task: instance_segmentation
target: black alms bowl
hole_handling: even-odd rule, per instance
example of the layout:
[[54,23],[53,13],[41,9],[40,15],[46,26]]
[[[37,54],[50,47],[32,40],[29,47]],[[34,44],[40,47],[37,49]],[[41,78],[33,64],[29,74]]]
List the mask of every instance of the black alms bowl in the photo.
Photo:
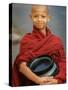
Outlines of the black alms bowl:
[[38,75],[41,75],[39,76],[46,74],[44,75],[52,76],[50,75],[55,75],[57,71],[57,67],[55,63],[52,59],[51,57],[46,55],[47,56],[41,56],[32,60],[28,63],[28,66],[32,71],[33,72]]

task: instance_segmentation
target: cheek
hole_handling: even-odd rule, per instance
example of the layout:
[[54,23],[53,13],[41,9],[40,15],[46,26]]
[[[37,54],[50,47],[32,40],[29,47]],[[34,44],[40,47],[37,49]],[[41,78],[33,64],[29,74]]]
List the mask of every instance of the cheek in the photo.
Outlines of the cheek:
[[48,21],[48,19],[44,19],[44,23],[47,23]]
[[31,20],[34,22],[38,21],[34,18]]
[[35,25],[37,22],[37,20],[36,19],[32,19],[33,24]]

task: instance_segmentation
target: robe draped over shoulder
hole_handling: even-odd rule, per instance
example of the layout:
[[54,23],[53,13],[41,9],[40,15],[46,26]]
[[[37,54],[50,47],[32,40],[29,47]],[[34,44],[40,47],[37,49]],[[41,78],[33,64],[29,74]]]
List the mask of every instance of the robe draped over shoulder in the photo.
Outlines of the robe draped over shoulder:
[[58,79],[59,83],[64,83],[66,80],[66,59],[64,49],[62,42],[58,36],[53,35],[49,29],[47,27],[47,32],[45,37],[40,31],[39,31],[34,28],[33,29],[32,33],[28,33],[21,39],[20,44],[20,48],[19,53],[15,60],[12,71],[12,86],[19,86],[23,85],[21,86],[28,85],[26,86],[36,84],[26,78],[24,75],[19,72],[19,67],[22,62],[27,62],[27,63],[34,58],[39,57],[37,56],[48,55],[52,57],[54,61],[57,65],[59,69],[59,71],[57,75],[53,77],[57,79]]

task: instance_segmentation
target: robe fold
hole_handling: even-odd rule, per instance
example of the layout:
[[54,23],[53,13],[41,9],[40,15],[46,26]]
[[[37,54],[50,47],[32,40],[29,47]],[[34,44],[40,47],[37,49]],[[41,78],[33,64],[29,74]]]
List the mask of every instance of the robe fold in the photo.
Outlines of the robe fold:
[[19,53],[15,60],[12,71],[12,86],[22,86],[35,85],[35,83],[27,79],[23,74],[19,72],[19,67],[22,62],[27,62],[27,63],[34,58],[44,55],[48,55],[52,57],[54,61],[57,65],[59,71],[56,76],[53,77],[57,79],[58,79],[58,83],[65,83],[66,79],[66,59],[64,49],[62,42],[58,36],[56,36],[52,33],[51,32],[49,28],[46,29],[46,36],[44,35],[39,31],[35,28],[34,27],[32,33],[28,33],[21,39],[20,44],[20,48]]

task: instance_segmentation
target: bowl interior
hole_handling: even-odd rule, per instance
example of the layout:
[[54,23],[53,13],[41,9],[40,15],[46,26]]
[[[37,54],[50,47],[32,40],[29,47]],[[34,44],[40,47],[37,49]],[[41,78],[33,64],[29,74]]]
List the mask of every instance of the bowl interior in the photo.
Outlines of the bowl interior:
[[50,65],[50,61],[48,60],[42,60],[42,62],[40,62],[35,66],[36,67],[32,69],[36,72],[41,71],[48,67]]

